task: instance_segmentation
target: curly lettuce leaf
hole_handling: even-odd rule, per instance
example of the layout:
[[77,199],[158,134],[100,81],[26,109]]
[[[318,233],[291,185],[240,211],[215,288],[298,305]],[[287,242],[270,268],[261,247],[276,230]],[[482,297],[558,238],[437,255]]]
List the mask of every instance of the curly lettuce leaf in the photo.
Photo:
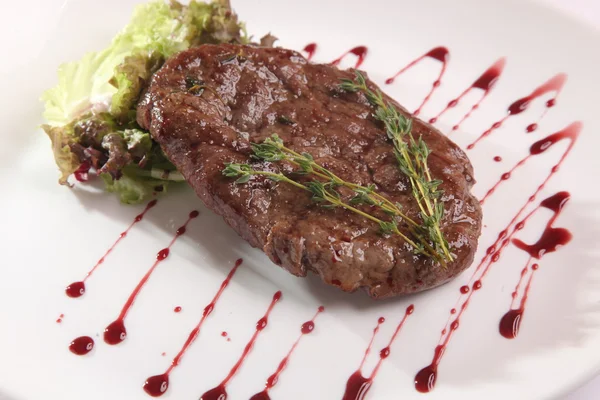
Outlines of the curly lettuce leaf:
[[61,172],[59,183],[62,185],[68,185],[68,177],[78,169],[81,163],[79,157],[72,151],[70,146],[73,142],[72,126],[57,126],[43,125],[42,127],[51,140],[55,161]]
[[100,175],[104,182],[107,191],[109,192],[118,194],[120,201],[126,204],[136,204],[141,202],[158,192],[164,193],[166,190],[166,185],[162,180],[148,179],[144,179],[137,176],[131,176],[126,172],[117,180],[112,178],[110,174],[102,174]]
[[183,177],[178,174],[148,133],[141,130],[135,121],[136,107],[139,96],[153,74],[167,58],[196,44],[231,42],[244,43],[248,41],[243,25],[232,11],[228,0],[214,0],[211,4],[193,0],[186,6],[173,0],[169,3],[159,0],[155,0],[136,8],[129,23],[113,40],[109,47],[101,51],[88,53],[80,61],[61,64],[58,73],[58,85],[41,95],[45,105],[44,115],[47,121],[43,128],[51,140],[56,161],[61,173],[60,184],[68,184],[67,179],[83,162],[90,163],[100,174],[106,183],[108,191],[119,193],[123,202],[130,203],[142,201],[159,187],[164,187],[168,181],[182,181]]

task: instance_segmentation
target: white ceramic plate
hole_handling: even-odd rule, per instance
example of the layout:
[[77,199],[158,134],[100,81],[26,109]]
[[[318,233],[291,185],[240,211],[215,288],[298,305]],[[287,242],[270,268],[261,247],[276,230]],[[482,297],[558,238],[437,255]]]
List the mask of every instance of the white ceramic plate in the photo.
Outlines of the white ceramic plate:
[[[299,280],[276,268],[261,252],[252,249],[185,188],[163,198],[114,250],[87,283],[87,293],[77,301],[64,295],[65,284],[81,279],[142,208],[121,206],[114,197],[77,186],[73,191],[59,186],[47,138],[35,128],[41,121],[40,92],[55,84],[55,71],[60,62],[79,58],[86,51],[102,48],[128,20],[134,1],[34,0],[3,5],[2,124],[0,154],[1,209],[0,272],[0,399],[147,399],[141,387],[146,377],[165,371],[238,256],[245,260],[179,366],[172,373],[166,399],[194,399],[220,382],[237,360],[276,290],[283,290],[283,300],[275,306],[267,328],[261,333],[248,359],[227,387],[231,399],[246,399],[260,390],[298,335],[300,324],[311,318],[319,304],[326,307],[311,335],[304,337],[270,396],[275,399],[340,399],[349,376],[357,369],[378,317],[386,317],[363,371],[368,374],[409,304],[415,307],[376,378],[366,399],[540,399],[560,397],[600,370],[600,277],[597,245],[600,197],[595,174],[599,171],[598,70],[600,59],[598,34],[553,11],[527,1],[434,0],[412,1],[237,1],[233,5],[257,37],[271,30],[281,39],[280,45],[301,50],[309,42],[319,43],[314,60],[327,63],[354,46],[365,45],[370,50],[361,68],[408,108],[417,108],[440,70],[440,63],[428,58],[388,86],[383,80],[436,45],[449,48],[451,56],[442,84],[422,110],[423,117],[432,117],[498,59],[506,56],[506,66],[496,86],[474,114],[451,137],[464,147],[505,114],[508,106],[559,72],[568,73],[568,82],[533,134],[525,134],[525,127],[539,119],[553,93],[545,94],[469,152],[478,181],[474,191],[480,198],[499,177],[527,154],[530,144],[579,120],[585,125],[571,154],[525,213],[545,197],[565,189],[572,198],[554,225],[572,231],[572,242],[542,259],[533,281],[518,337],[509,341],[498,333],[499,320],[510,307],[511,295],[528,255],[511,244],[485,277],[482,288],[474,294],[440,362],[435,390],[424,396],[414,391],[416,371],[429,364],[452,307],[461,300],[459,287],[473,281],[474,266],[448,285],[422,294],[376,303],[361,293],[347,296],[313,278]],[[486,202],[478,260],[545,177],[567,147],[562,141],[543,155],[532,158]],[[158,266],[127,316],[128,339],[118,346],[108,346],[100,339],[105,326],[115,319],[127,297],[192,209],[199,209],[202,215],[188,225],[188,233],[173,245],[170,257]],[[482,93],[475,90],[436,124],[447,133]],[[528,242],[536,242],[552,213],[541,209],[517,236]],[[67,350],[71,339],[88,334],[97,341],[93,352],[77,358]],[[341,65],[352,66],[355,59],[347,57]],[[220,335],[227,330],[231,342]]]

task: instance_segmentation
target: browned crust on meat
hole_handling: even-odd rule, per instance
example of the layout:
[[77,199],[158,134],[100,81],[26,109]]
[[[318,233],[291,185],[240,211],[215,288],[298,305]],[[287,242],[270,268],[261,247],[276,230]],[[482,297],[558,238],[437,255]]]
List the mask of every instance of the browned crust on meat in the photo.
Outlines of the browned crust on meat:
[[[327,283],[350,292],[362,287],[375,299],[429,289],[450,280],[469,266],[473,260],[481,227],[481,207],[469,191],[474,183],[472,166],[463,151],[431,125],[414,117],[413,135],[422,137],[431,149],[430,166],[433,177],[443,179],[445,217],[442,222],[442,230],[452,247],[456,260],[445,269],[425,257],[415,255],[399,236],[381,236],[378,226],[344,209],[325,209],[313,203],[308,193],[287,184],[256,178],[240,186],[221,174],[225,162],[250,163],[250,142],[259,142],[276,132],[291,149],[312,153],[315,160],[346,180],[362,184],[376,183],[379,192],[401,205],[411,217],[418,218],[416,205],[406,178],[398,170],[391,146],[380,124],[373,119],[371,108],[362,94],[345,93],[339,90],[340,78],[354,78],[353,70],[342,71],[330,65],[310,64],[298,52],[277,48],[262,48],[232,45],[204,45],[181,53],[170,59],[154,77],[138,108],[138,124],[149,130],[207,207],[223,217],[230,226],[252,245],[263,250],[271,260],[297,276],[305,276],[309,270],[317,274]],[[203,82],[207,89],[188,91],[190,79]],[[258,167],[272,170],[289,169],[289,165],[263,163]],[[405,116],[411,114],[389,98]]]

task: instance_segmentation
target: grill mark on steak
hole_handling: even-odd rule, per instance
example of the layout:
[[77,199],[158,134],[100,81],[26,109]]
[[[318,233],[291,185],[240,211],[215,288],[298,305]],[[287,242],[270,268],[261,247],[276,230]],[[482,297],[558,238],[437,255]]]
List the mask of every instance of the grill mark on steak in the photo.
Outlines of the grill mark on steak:
[[[319,275],[325,282],[350,292],[363,287],[373,299],[416,292],[437,286],[453,278],[472,263],[480,233],[482,214],[478,201],[469,192],[474,183],[472,167],[464,152],[432,126],[416,118],[413,123],[413,133],[417,138],[421,135],[431,150],[430,167],[433,177],[443,180],[445,216],[440,225],[456,259],[445,269],[426,257],[415,255],[399,236],[381,236],[378,226],[360,216],[342,209],[323,209],[311,201],[310,194],[290,185],[256,177],[241,186],[221,174],[225,162],[250,163],[250,142],[259,142],[276,132],[292,150],[311,153],[315,160],[345,180],[366,185],[374,182],[381,194],[402,205],[409,216],[419,221],[418,210],[407,178],[400,173],[382,125],[372,117],[372,109],[362,93],[346,93],[339,89],[340,78],[354,78],[353,69],[342,71],[331,65],[309,64],[301,54],[291,50],[232,45],[203,45],[183,52],[170,59],[154,76],[138,107],[138,123],[149,131],[208,208],[221,215],[232,228],[253,246],[263,249],[269,258],[296,276],[305,276],[309,270]],[[283,163],[260,162],[260,169],[289,172],[291,167]],[[207,90],[190,92],[185,84],[191,80],[204,83]],[[405,115],[411,115],[390,98],[386,97]],[[231,60],[231,54],[242,55]],[[368,80],[371,89],[378,88]]]

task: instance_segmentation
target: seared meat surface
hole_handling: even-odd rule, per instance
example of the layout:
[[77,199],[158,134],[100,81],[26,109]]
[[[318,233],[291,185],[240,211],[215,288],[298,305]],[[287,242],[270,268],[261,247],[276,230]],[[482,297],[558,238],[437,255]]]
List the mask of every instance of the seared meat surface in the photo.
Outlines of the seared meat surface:
[[[253,163],[262,169],[289,172],[291,165],[252,161],[250,142],[259,143],[274,133],[281,137],[286,146],[298,152],[309,152],[321,164],[345,180],[364,185],[375,184],[379,193],[403,206],[403,211],[416,221],[420,221],[408,178],[399,172],[391,145],[381,124],[372,117],[373,110],[362,93],[347,93],[339,89],[340,78],[354,79],[354,70],[342,71],[331,65],[308,63],[302,55],[292,50],[232,45],[204,45],[183,52],[170,59],[153,78],[138,107],[138,123],[149,131],[208,208],[221,215],[234,230],[252,245],[263,250],[272,261],[297,276],[306,276],[308,270],[317,273],[326,283],[350,292],[363,287],[373,299],[420,291],[440,285],[454,277],[472,263],[480,233],[482,213],[478,201],[469,193],[474,181],[472,167],[464,152],[432,126],[416,118],[413,122],[413,136],[422,137],[432,151],[429,164],[433,178],[442,179],[444,214],[442,230],[449,243],[455,259],[444,268],[429,258],[417,254],[398,236],[382,235],[378,225],[342,208],[326,209],[313,202],[309,193],[285,183],[254,177],[246,184],[238,184],[221,174],[226,162]],[[388,98],[404,115],[411,116],[404,108]],[[378,88],[368,80],[371,89]]]

